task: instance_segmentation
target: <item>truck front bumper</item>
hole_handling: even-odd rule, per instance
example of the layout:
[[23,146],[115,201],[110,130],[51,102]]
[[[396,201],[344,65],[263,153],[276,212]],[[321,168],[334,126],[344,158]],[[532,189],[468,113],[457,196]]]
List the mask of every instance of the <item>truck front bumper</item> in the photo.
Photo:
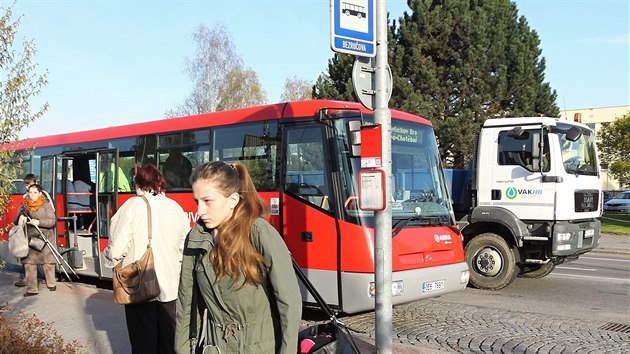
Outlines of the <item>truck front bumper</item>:
[[567,221],[558,222],[554,225],[553,232],[553,237],[552,254],[555,256],[569,256],[583,254],[593,249],[599,245],[601,222],[597,219],[578,223],[570,223]]

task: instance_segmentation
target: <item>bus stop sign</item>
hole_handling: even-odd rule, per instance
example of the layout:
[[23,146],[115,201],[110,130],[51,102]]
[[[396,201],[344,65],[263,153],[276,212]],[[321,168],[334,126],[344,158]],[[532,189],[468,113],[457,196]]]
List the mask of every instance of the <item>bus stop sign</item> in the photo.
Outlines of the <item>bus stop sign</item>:
[[375,24],[376,20],[375,7],[375,0],[330,0],[331,40],[331,49],[336,52],[368,57],[375,57],[376,53],[376,43]]

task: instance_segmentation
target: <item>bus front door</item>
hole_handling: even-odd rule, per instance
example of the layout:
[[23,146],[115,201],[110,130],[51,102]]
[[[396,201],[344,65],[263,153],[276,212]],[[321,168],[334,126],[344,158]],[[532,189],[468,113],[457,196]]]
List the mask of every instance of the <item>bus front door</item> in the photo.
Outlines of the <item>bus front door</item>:
[[[294,258],[325,301],[331,306],[341,306],[339,280],[339,242],[337,222],[332,207],[334,200],[330,194],[332,190],[329,176],[332,174],[325,149],[323,128],[320,124],[294,125],[286,124],[284,128],[284,171],[285,178],[282,204],[283,236]],[[304,289],[301,294],[306,294],[303,300],[310,303],[316,300]]]
[[96,197],[97,193],[95,175],[96,158],[97,154],[93,151],[78,151],[57,156],[54,164],[56,167],[54,189],[59,197],[57,214],[58,218],[59,242],[60,251],[67,263],[77,274],[97,277],[100,276],[99,247],[99,239],[97,231],[98,219]]
[[106,261],[103,252],[108,243],[109,239],[110,219],[117,210],[118,202],[118,192],[129,188],[127,180],[125,185],[120,181],[124,180],[124,174],[121,173],[118,164],[118,149],[98,151],[96,157],[96,202],[97,226],[96,231],[99,242],[97,251],[99,260],[99,273],[102,278],[112,278],[112,269],[105,265]]

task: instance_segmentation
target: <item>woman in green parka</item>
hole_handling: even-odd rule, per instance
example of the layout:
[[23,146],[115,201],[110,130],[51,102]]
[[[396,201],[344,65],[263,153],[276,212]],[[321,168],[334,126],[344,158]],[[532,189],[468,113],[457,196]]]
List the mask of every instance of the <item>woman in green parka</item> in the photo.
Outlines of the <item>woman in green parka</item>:
[[[203,345],[215,345],[214,352],[226,353],[295,353],[302,309],[301,297],[288,249],[279,234],[263,217],[268,215],[269,207],[257,193],[246,167],[240,163],[226,164],[219,160],[198,166],[191,177],[194,198],[197,203],[198,222],[188,235],[184,251],[177,306],[175,348],[178,353],[202,352],[195,342],[204,341]],[[204,314],[203,308],[208,308],[207,321],[200,320]],[[203,323],[209,323],[205,336],[202,332]],[[193,293],[196,300],[197,308],[193,309]]]

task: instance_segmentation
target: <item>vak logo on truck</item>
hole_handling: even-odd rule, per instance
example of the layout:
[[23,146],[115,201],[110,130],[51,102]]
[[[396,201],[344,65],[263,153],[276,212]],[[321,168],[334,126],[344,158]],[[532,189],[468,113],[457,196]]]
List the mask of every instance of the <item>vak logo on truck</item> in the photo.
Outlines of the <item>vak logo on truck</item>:
[[511,200],[515,199],[519,196],[529,198],[541,196],[543,194],[543,190],[541,189],[518,189],[514,187],[511,187],[507,188],[505,193],[507,198]]

